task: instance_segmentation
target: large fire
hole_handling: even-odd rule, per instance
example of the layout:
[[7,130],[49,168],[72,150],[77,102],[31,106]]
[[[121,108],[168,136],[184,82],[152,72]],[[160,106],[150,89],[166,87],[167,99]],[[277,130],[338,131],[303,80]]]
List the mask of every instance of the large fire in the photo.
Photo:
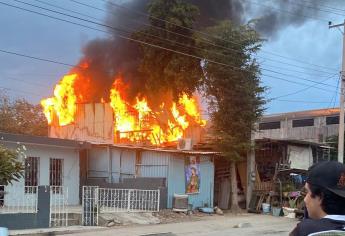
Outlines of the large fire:
[[[189,97],[185,94],[179,98],[177,103],[170,100],[163,102],[158,107],[150,107],[147,98],[139,95],[133,99],[128,99],[126,91],[128,85],[123,82],[122,78],[117,77],[114,82],[110,91],[109,99],[114,115],[114,124],[115,142],[148,142],[152,144],[159,144],[176,141],[183,136],[186,129],[191,126],[205,126],[206,121],[201,118],[199,106],[197,98],[193,97]],[[41,100],[41,104],[49,125],[52,124],[53,120],[57,118],[59,126],[65,126],[73,123],[75,119],[77,103],[84,102],[83,94],[77,94],[77,86],[85,79],[76,73],[65,75],[55,87],[53,97]],[[104,103],[107,99],[101,98],[100,102]]]

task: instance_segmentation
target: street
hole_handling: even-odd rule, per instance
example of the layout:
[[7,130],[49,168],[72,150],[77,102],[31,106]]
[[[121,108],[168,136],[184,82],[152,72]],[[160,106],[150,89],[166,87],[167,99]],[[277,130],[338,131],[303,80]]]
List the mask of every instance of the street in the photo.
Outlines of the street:
[[[202,221],[154,225],[123,227],[116,227],[97,231],[98,236],[114,235],[121,236],[148,236],[159,235],[166,236],[199,235],[220,236],[225,235],[229,236],[246,235],[287,235],[293,228],[296,224],[298,220],[281,217],[276,217],[263,215],[243,214],[244,215],[233,216],[235,215],[215,216]],[[71,235],[96,235],[95,231],[87,232],[79,232]]]

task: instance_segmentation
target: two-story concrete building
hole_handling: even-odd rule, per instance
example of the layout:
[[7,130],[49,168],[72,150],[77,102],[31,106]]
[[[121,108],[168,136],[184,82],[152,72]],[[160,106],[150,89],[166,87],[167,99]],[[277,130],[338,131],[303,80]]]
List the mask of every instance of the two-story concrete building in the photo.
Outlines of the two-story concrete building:
[[265,138],[276,139],[289,139],[300,140],[320,143],[324,143],[327,137],[338,134],[339,118],[339,108],[334,108],[332,109],[325,109],[301,111],[269,115],[264,116],[258,124],[258,130],[255,134],[255,139],[261,139]]

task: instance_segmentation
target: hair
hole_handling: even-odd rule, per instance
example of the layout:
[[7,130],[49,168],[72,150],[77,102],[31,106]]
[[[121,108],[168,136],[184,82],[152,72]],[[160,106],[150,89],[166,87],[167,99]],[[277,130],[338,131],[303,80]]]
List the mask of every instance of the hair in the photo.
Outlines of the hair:
[[311,193],[311,197],[314,198],[318,195],[322,201],[321,206],[324,212],[329,215],[345,215],[345,198],[342,197],[336,194],[325,188],[315,185],[309,184],[309,186]]

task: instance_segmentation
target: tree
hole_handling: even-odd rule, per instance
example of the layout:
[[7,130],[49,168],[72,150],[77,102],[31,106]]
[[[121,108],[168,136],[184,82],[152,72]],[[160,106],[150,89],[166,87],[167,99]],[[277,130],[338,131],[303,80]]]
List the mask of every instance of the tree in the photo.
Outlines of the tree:
[[22,176],[23,178],[23,172],[24,168],[22,162],[18,160],[17,159],[17,155],[18,156],[16,152],[8,149],[0,145],[0,185],[7,185],[11,183],[13,182],[11,181],[18,181]]
[[2,94],[0,97],[0,131],[4,132],[21,134],[25,134],[43,136],[47,136],[48,130],[47,122],[43,113],[40,105],[33,105],[28,102],[24,99],[18,99],[12,102],[7,96]]
[[146,91],[149,91],[148,95],[154,95],[160,93],[172,92],[174,98],[176,99],[183,93],[192,94],[200,84],[203,75],[200,62],[200,59],[193,58],[173,52],[174,50],[188,54],[196,55],[197,51],[193,48],[196,44],[196,40],[193,37],[193,33],[192,29],[195,22],[195,19],[199,12],[197,7],[179,0],[152,0],[148,7],[150,25],[151,26],[134,34],[134,37],[151,44],[166,48],[173,50],[172,51],[164,50],[146,45],[141,46],[143,56],[139,67],[139,71],[144,77]]
[[[254,129],[254,124],[262,114],[264,110],[263,106],[265,103],[263,96],[265,88],[260,85],[260,70],[258,65],[253,56],[260,48],[262,41],[256,32],[250,25],[236,26],[228,21],[223,21],[217,25],[207,29],[207,34],[212,35],[210,39],[215,46],[204,45],[203,41],[199,40],[199,45],[205,48],[204,54],[205,60],[203,68],[205,73],[204,88],[205,95],[208,99],[209,108],[212,122],[212,128],[215,138],[214,145],[216,149],[222,153],[222,156],[230,161],[231,183],[232,193],[230,197],[231,203],[231,209],[235,211],[239,210],[237,196],[236,162],[245,157],[250,147],[250,139],[251,133]],[[219,65],[210,61],[222,63],[230,66]]]

